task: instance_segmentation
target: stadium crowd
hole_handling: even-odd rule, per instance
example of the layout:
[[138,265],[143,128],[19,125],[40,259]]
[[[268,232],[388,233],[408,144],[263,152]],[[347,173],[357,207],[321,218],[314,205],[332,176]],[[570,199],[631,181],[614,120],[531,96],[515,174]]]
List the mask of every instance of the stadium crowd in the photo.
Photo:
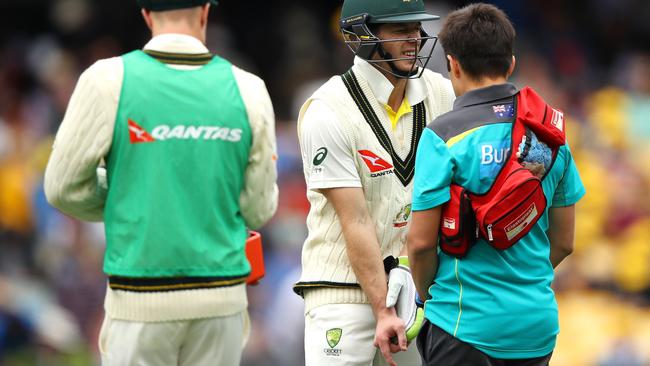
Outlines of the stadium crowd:
[[[568,140],[588,193],[577,207],[575,251],[557,270],[554,287],[558,295],[561,331],[551,365],[638,366],[650,364],[650,118],[650,26],[645,20],[650,14],[650,2],[639,0],[586,0],[569,2],[528,0],[519,2],[493,1],[510,15],[519,33],[517,66],[514,81],[518,86],[531,85],[567,115]],[[134,2],[95,2],[87,0],[31,1],[0,4],[3,31],[0,37],[0,365],[97,365],[96,341],[102,319],[106,279],[102,271],[103,225],[82,223],[67,217],[47,205],[43,191],[43,172],[55,133],[80,72],[99,58],[115,56],[142,45],[147,35]],[[300,249],[306,234],[305,219],[308,209],[294,120],[300,103],[328,74],[339,73],[352,56],[337,40],[338,2],[253,2],[247,6],[234,1],[221,1],[207,35],[210,50],[261,76],[266,81],[276,109],[280,203],[276,216],[263,230],[267,275],[260,285],[248,289],[253,332],[245,350],[243,365],[300,365],[302,361],[303,301],[290,290],[299,275]],[[432,12],[442,15],[466,1],[431,2]],[[439,59],[431,67],[444,74],[441,49],[436,50]],[[31,21],[19,23],[18,18],[33,11]],[[332,54],[342,61],[331,64]],[[259,10],[254,15],[245,6]]]

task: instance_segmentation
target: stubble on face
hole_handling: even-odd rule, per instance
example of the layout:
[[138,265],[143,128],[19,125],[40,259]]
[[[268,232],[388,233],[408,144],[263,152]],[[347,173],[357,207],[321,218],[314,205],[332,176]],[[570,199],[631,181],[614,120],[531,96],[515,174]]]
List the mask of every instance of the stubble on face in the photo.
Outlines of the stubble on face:
[[[389,42],[382,42],[381,45],[385,52],[389,53],[391,58],[399,60],[393,61],[395,67],[401,71],[407,72],[412,70],[416,61],[421,40],[406,40],[420,37],[420,32],[421,26],[419,22],[417,23],[389,23],[380,25],[378,29],[377,36],[381,39]],[[375,57],[380,58],[377,54]]]

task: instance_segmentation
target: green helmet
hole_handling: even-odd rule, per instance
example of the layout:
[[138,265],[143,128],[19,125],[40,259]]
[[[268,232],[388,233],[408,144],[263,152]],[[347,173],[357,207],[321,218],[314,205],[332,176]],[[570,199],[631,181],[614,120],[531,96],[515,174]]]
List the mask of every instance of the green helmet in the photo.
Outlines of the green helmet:
[[371,24],[382,23],[401,23],[426,21],[439,19],[439,16],[426,13],[423,0],[345,0],[341,12],[341,19],[349,18],[363,14],[368,14],[367,22]]
[[[424,30],[420,28],[420,37],[395,40],[383,40],[373,34],[368,25],[372,24],[395,23],[412,23],[440,19],[437,15],[428,14],[425,10],[423,0],[344,0],[339,23],[340,29],[344,37],[345,42],[355,55],[381,68],[398,77],[405,78],[419,77],[430,59],[437,37],[429,36]],[[408,41],[419,41],[421,50],[427,40],[434,40],[433,46],[426,56],[415,55],[415,64],[421,69],[419,73],[417,69],[404,73],[396,68],[393,61],[406,60],[406,58],[395,58],[383,50],[381,44],[385,42]],[[386,70],[377,64],[381,62],[387,62],[392,70]],[[383,58],[379,60],[371,59],[376,51]]]

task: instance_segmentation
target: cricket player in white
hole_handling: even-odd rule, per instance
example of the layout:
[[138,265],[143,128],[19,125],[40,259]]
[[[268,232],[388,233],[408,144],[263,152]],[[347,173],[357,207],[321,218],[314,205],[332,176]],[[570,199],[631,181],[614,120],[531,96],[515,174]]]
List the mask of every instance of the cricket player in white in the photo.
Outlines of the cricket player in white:
[[345,75],[332,77],[306,101],[300,111],[298,129],[308,196],[311,206],[307,222],[309,233],[302,252],[302,276],[293,289],[305,298],[305,349],[307,366],[322,365],[417,365],[421,362],[415,346],[406,344],[409,325],[396,311],[394,303],[415,304],[413,285],[405,258],[387,277],[383,261],[385,257],[405,255],[405,242],[410,213],[413,171],[417,143],[425,125],[439,115],[451,109],[454,97],[450,82],[438,74],[424,68],[430,56],[418,56],[423,43],[434,39],[422,31],[421,22],[438,18],[425,12],[422,0],[403,2],[384,0],[345,0],[342,11],[341,28],[347,43],[356,55],[352,68]]

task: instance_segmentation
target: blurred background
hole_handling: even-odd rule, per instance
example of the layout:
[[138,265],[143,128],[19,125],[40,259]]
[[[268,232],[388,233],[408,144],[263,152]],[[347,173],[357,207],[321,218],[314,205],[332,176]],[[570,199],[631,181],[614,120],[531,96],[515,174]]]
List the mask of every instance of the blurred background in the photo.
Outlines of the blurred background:
[[[492,1],[507,12],[517,28],[517,67],[513,80],[519,86],[529,85],[537,89],[552,105],[565,111],[571,147],[588,194],[577,206],[576,251],[558,267],[555,285],[560,307],[561,332],[551,365],[650,366],[650,20],[650,0],[528,0],[524,1]],[[98,365],[96,342],[102,318],[105,277],[101,270],[104,241],[102,225],[78,222],[47,206],[42,189],[42,176],[53,139],[79,74],[96,60],[118,55],[143,46],[150,37],[134,1],[62,0],[7,0],[0,2],[0,365]],[[305,218],[308,210],[295,125],[298,109],[308,95],[332,75],[344,72],[352,62],[352,54],[340,41],[336,24],[341,1],[247,1],[223,0],[211,11],[207,45],[212,51],[265,79],[276,111],[279,164],[280,207],[274,219],[263,229],[267,275],[260,285],[248,289],[253,330],[242,364],[246,366],[271,365],[302,365],[303,301],[290,290],[299,275],[300,249],[306,235]],[[442,16],[467,1],[426,1],[429,11]],[[429,68],[447,74],[439,45]],[[435,35],[440,22],[425,25]]]

